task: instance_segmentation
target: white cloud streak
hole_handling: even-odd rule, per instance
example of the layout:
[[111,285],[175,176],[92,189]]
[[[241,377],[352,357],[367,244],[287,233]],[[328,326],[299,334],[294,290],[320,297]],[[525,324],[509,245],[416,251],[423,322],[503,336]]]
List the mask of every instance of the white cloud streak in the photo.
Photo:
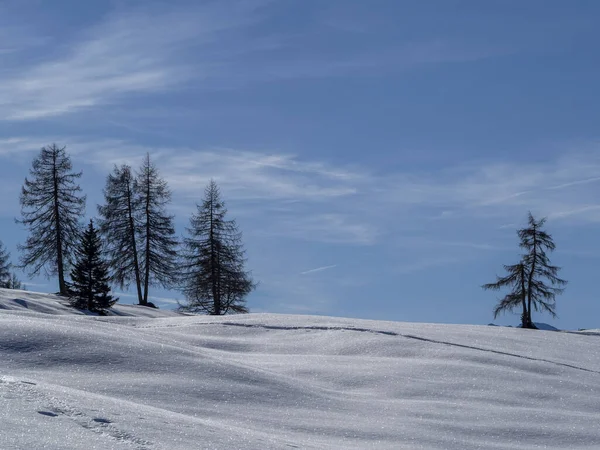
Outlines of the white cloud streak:
[[303,275],[306,275],[314,273],[320,272],[331,269],[337,267],[337,265],[327,265],[329,266],[324,266],[308,270],[304,271],[299,274]]

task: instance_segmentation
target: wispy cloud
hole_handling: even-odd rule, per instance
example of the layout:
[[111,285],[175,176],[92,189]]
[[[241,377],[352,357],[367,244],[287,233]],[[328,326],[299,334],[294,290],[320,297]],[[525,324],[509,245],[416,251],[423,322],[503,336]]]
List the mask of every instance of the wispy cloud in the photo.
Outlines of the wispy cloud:
[[[174,192],[174,210],[187,214],[195,209],[195,204],[200,201],[204,189],[210,179],[216,180],[229,204],[255,217],[268,215],[270,219],[261,227],[267,234],[333,243],[354,243],[363,245],[375,242],[377,231],[363,219],[345,210],[346,201],[372,184],[371,175],[364,170],[303,159],[289,154],[228,149],[216,149],[194,150],[187,148],[149,147],[117,140],[53,139],[19,137],[0,140],[0,156],[22,154],[27,150],[38,150],[42,143],[56,142],[66,144],[78,170],[83,162],[103,175],[109,172],[115,164],[127,163],[137,168],[148,151]],[[332,207],[333,201],[338,202],[338,206]]]
[[[419,205],[443,210],[442,219],[453,219],[469,217],[493,217],[515,219],[514,212],[522,214],[529,209],[543,215],[562,217],[597,220],[597,216],[594,212],[597,201],[589,186],[600,181],[600,146],[596,145],[593,150],[580,153],[570,152],[542,163],[526,162],[497,162],[474,164],[465,164],[456,168],[430,173],[391,176],[387,181],[386,195],[389,202],[406,205]],[[569,214],[562,213],[569,210]]]
[[[304,162],[291,155],[242,151],[227,149],[213,149],[201,152],[189,152],[173,157],[164,158],[164,174],[170,180],[173,187],[181,192],[189,192],[196,196],[197,187],[206,184],[210,178],[214,179],[232,196],[237,199],[289,199],[293,200],[310,199],[322,199],[348,196],[357,192],[353,182],[361,181],[362,176],[349,169],[329,167],[322,163]],[[195,188],[190,191],[190,186]]]
[[113,102],[124,96],[139,93],[156,93],[183,83],[193,77],[196,83],[209,76],[217,65],[204,64],[199,71],[197,66],[189,62],[188,53],[216,40],[221,33],[238,29],[253,22],[256,9],[266,2],[238,0],[225,4],[214,2],[195,7],[191,10],[164,8],[153,6],[140,7],[134,10],[116,12],[105,18],[102,22],[83,33],[73,46],[67,48],[62,56],[50,58],[25,68],[19,67],[15,68],[1,79],[0,92],[0,115],[7,119],[32,119],[58,115]]
[[[467,221],[493,219],[505,224],[519,222],[529,208],[535,213],[572,223],[600,222],[600,206],[591,187],[600,180],[600,147],[580,153],[570,152],[543,163],[470,163],[454,168],[418,174],[401,172],[381,174],[373,168],[357,167],[307,159],[275,151],[252,151],[227,148],[194,149],[183,147],[150,147],[121,140],[49,139],[19,137],[0,140],[0,156],[23,152],[27,149],[38,149],[41,143],[55,142],[66,143],[75,160],[84,161],[101,173],[107,173],[114,164],[128,163],[137,167],[146,152],[150,152],[175,194],[175,206],[189,212],[200,198],[205,185],[212,177],[219,183],[229,203],[257,217],[267,214],[272,219],[261,224],[262,233],[337,244],[372,245],[409,224],[416,230],[434,227],[434,221],[459,224]],[[465,236],[443,239],[450,246],[487,250],[496,249]]]
[[408,248],[434,248],[438,249],[443,248],[451,248],[467,249],[483,251],[488,251],[505,250],[505,248],[487,243],[448,240],[424,238],[411,236],[396,240],[397,246]]
[[[133,8],[121,6],[102,18],[97,24],[75,33],[68,42],[48,42],[44,48],[45,38],[32,32],[15,29],[0,33],[0,51],[11,52],[35,43],[45,52],[10,65],[0,73],[0,120],[33,120],[63,115],[134,100],[142,96],[151,96],[175,89],[216,90],[245,87],[251,83],[356,74],[369,74],[410,69],[424,65],[452,62],[470,61],[498,53],[498,49],[438,38],[419,41],[406,41],[383,48],[378,42],[370,46],[361,45],[339,48],[323,48],[322,29],[318,27],[291,34],[266,28],[259,32],[254,25],[268,22],[270,0],[226,0],[217,2],[172,6],[147,3]],[[351,27],[336,28],[339,33],[352,33]]]
[[157,147],[140,145],[118,140],[87,140],[79,138],[31,138],[19,137],[0,140],[0,155],[19,154],[28,151],[38,151],[40,147],[51,142],[66,143],[69,153],[104,172],[110,171],[114,165],[127,164],[138,166],[148,151],[159,166],[161,173],[180,196],[196,198],[210,179],[215,179],[232,200],[256,200],[273,199],[293,201],[312,199],[316,201],[353,195],[371,176],[363,169],[336,166],[317,161],[305,161],[292,154],[239,150],[224,148],[193,149],[182,147]]
[[39,151],[42,146],[46,145],[50,142],[44,138],[39,139],[22,137],[13,137],[11,138],[0,139],[0,156],[5,155],[16,155],[35,151]]
[[304,271],[299,274],[304,275],[320,272],[331,269],[337,267],[337,265],[327,265],[329,266],[324,266]]
[[594,177],[578,180],[573,181],[553,186],[548,187],[549,190],[563,189],[579,185],[592,183],[599,182],[600,180],[600,176],[596,176],[598,177]]
[[277,236],[286,236],[309,241],[314,241],[333,244],[372,245],[380,239],[378,226],[367,219],[348,213],[313,213],[296,215],[288,218],[282,218],[265,232]]

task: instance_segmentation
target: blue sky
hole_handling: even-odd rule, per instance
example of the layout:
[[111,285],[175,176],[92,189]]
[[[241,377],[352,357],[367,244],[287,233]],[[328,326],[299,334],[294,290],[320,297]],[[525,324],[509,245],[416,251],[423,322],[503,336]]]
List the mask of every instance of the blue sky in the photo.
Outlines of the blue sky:
[[[484,324],[491,322],[496,295],[479,288],[519,257],[515,229],[525,223],[527,210],[548,218],[548,228],[558,244],[553,259],[570,283],[564,295],[558,298],[558,321],[538,314],[535,318],[565,328],[600,327],[600,294],[595,286],[600,259],[600,205],[597,194],[600,177],[600,28],[600,3],[593,1],[440,1],[360,0],[78,1],[0,1],[0,236],[16,260],[26,233],[13,220],[19,213],[18,194],[31,162],[41,146],[54,142],[67,146],[76,169],[84,171],[82,186],[88,196],[87,217],[94,217],[106,176],[116,162],[137,165],[149,151],[174,192],[172,210],[180,235],[211,177],[219,183],[230,211],[244,233],[249,268],[261,284],[248,300],[252,311],[319,314],[411,321]],[[41,278],[25,281],[31,290],[53,291],[57,282]],[[155,290],[156,302],[166,307],[181,294]],[[508,315],[496,323],[517,324],[519,315]],[[121,301],[134,301],[125,292]]]

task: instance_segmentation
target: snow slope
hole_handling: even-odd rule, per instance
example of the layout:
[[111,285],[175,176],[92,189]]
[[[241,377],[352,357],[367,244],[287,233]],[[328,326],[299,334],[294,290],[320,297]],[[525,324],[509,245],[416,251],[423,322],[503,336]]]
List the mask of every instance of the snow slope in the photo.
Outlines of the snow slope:
[[170,312],[131,306],[118,306],[113,317],[75,315],[55,297],[0,289],[0,449],[247,449],[542,449],[600,449],[600,339],[599,335],[525,330],[516,328],[402,323],[321,317],[263,314],[224,317],[184,316]]

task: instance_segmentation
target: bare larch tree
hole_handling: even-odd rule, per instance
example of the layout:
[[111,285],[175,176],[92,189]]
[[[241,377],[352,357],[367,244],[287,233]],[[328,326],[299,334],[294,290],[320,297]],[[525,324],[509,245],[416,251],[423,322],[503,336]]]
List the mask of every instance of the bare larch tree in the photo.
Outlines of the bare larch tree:
[[[564,291],[567,281],[557,277],[561,267],[551,265],[547,252],[555,251],[555,245],[552,236],[543,229],[547,218],[536,220],[530,212],[528,218],[528,226],[517,231],[520,239],[520,247],[526,251],[522,259],[528,275],[527,286],[527,328],[535,328],[531,316],[532,307],[537,311],[544,311],[549,313],[552,317],[556,317],[555,308],[555,297]],[[549,286],[544,280],[550,283]]]
[[494,309],[494,317],[505,311],[511,311],[520,305],[522,306],[521,323],[522,328],[536,328],[531,316],[532,309],[548,312],[552,317],[556,317],[555,306],[555,297],[564,291],[567,281],[557,277],[561,267],[551,265],[547,252],[555,251],[555,246],[552,236],[543,229],[546,219],[536,220],[530,212],[528,218],[528,226],[518,230],[517,233],[520,241],[519,246],[526,251],[521,257],[521,261],[517,264],[504,266],[507,276],[497,278],[496,282],[483,285],[482,287],[487,290],[499,290],[506,287],[511,289]]
[[190,218],[190,227],[186,229],[189,236],[183,239],[182,262],[182,289],[187,301],[187,305],[181,305],[181,309],[193,312],[201,312],[213,315],[222,315],[230,313],[248,313],[245,297],[256,287],[249,274],[243,270],[246,261],[240,233],[234,220],[225,220],[227,210],[220,196],[220,192],[216,183],[211,180],[205,191],[205,197],[201,205],[197,205],[197,213]]
[[161,178],[158,170],[147,154],[134,181],[134,189],[140,205],[139,210],[139,240],[141,244],[140,253],[140,259],[143,287],[142,305],[148,305],[149,286],[158,285],[167,288],[174,286],[177,280],[176,267],[177,248],[178,242],[175,237],[174,217],[166,213],[166,206],[171,200],[171,193],[165,180]]
[[103,193],[105,201],[103,205],[97,206],[100,217],[99,224],[99,231],[104,240],[112,281],[122,288],[127,287],[131,281],[135,282],[139,305],[144,303],[138,251],[137,237],[140,231],[140,204],[139,197],[134,190],[134,178],[130,166],[124,165],[119,167],[115,166],[112,173],[108,175]]
[[60,295],[68,295],[65,279],[65,270],[71,261],[73,250],[78,242],[80,234],[80,220],[84,214],[86,197],[81,194],[81,188],[75,181],[81,177],[82,172],[73,172],[70,158],[66,152],[66,148],[54,144],[42,148],[39,155],[34,159],[30,173],[31,178],[25,179],[20,198],[22,218],[16,220],[30,230],[25,245],[18,245],[21,252],[21,266],[29,269],[30,275],[38,275],[43,267],[47,275],[58,275]]

